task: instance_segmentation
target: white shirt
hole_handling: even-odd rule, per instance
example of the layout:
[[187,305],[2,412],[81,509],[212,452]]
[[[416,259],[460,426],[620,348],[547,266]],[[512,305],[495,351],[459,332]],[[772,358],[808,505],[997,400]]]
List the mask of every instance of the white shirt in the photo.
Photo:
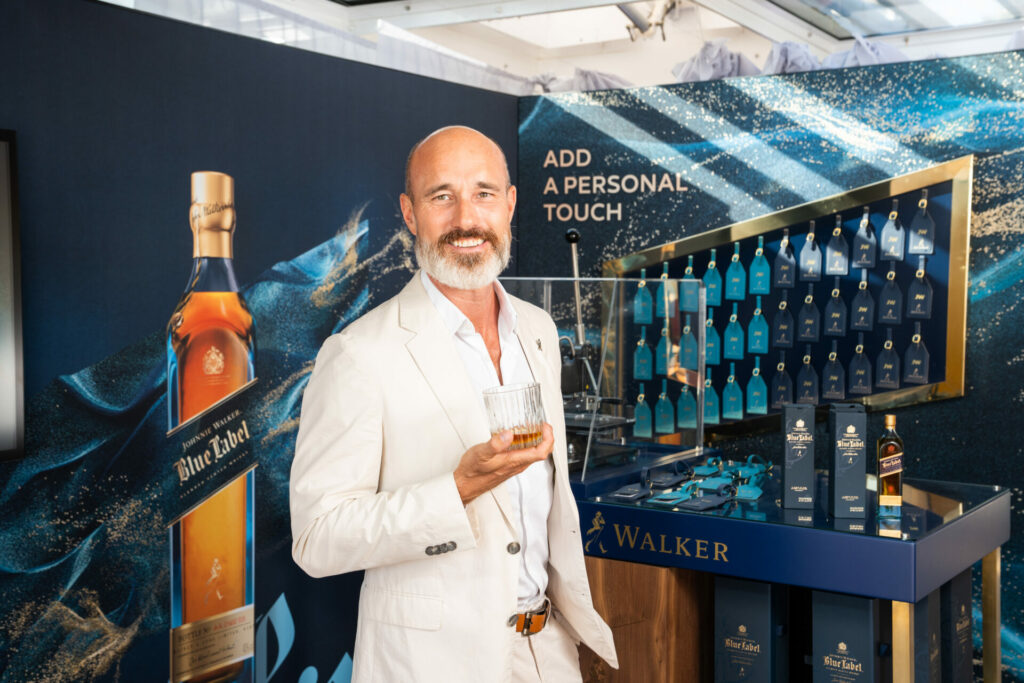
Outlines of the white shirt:
[[[552,503],[554,468],[550,457],[533,464],[524,471],[505,481],[512,507],[512,514],[521,547],[518,589],[518,610],[523,611],[539,607],[544,598],[548,581],[547,570],[548,555],[547,522]],[[429,298],[440,314],[447,329],[452,332],[455,345],[483,408],[483,390],[502,384],[483,340],[466,316],[434,285],[424,270],[419,274]],[[501,352],[500,364],[501,376],[506,384],[526,383],[535,381],[516,332],[517,315],[504,288],[496,280],[494,285],[499,301],[498,329]]]

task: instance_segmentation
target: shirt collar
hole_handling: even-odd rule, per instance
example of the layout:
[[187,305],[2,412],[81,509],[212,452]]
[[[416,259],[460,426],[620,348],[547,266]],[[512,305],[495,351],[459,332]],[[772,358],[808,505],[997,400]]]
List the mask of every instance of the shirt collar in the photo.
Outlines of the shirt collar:
[[[453,334],[475,334],[476,332],[471,322],[436,286],[424,270],[420,270],[420,277],[429,298],[439,313],[446,328]],[[510,297],[499,281],[495,280],[493,285],[498,296],[499,306],[498,324],[500,337],[516,331],[518,316],[512,304]]]

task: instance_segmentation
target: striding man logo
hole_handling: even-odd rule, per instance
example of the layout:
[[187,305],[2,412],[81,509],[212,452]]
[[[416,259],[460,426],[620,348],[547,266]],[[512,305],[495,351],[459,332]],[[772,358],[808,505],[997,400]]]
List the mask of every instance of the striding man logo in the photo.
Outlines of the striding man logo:
[[600,537],[606,524],[601,511],[599,509],[595,514],[592,520],[590,529],[586,533],[587,540],[584,547],[584,551],[588,553],[591,552],[591,546],[596,543],[597,547],[603,555],[607,552],[604,546],[600,541]]

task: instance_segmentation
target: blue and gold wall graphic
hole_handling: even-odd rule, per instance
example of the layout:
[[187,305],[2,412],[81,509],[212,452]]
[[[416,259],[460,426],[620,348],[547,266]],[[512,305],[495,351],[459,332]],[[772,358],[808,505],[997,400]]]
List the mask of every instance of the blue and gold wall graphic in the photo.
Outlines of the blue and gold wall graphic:
[[398,291],[412,274],[412,252],[398,207],[406,154],[413,143],[439,126],[460,122],[481,129],[503,144],[515,175],[515,98],[283,47],[94,2],[12,0],[0,8],[0,126],[17,135],[26,383],[26,458],[0,466],[0,681],[157,681],[168,679],[169,559],[166,502],[176,481],[167,439],[165,327],[189,277],[192,255],[188,217],[190,172],[220,170],[235,179],[235,271],[256,323],[256,377],[249,427],[255,456],[255,681],[345,682],[349,680],[361,573],[314,580],[292,562],[287,481],[303,390],[322,339]]
[[[1021,437],[1013,419],[1024,401],[1024,313],[1019,304],[1024,292],[1024,144],[1024,56],[1019,52],[780,76],[741,78],[702,83],[522,98],[519,103],[520,275],[570,275],[569,249],[533,247],[560,243],[567,227],[579,228],[583,274],[599,276],[602,262],[677,239],[831,195],[972,153],[977,156],[974,173],[965,398],[897,410],[899,429],[907,444],[907,471],[911,476],[1004,485],[1015,491],[1014,530],[1022,527],[1020,491],[1024,484]],[[1003,649],[1008,679],[1024,681],[1024,572],[1019,565],[1024,539],[1018,532],[1003,550]],[[758,452],[779,459],[782,446],[775,435],[730,441],[728,448],[737,453]],[[881,414],[870,418],[870,432],[882,433]]]

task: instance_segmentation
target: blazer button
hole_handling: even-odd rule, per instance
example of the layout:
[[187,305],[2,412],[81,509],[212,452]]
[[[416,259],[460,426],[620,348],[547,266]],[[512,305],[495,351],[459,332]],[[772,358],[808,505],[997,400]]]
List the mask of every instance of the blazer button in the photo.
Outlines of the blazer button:
[[447,545],[447,551],[453,551],[455,550],[457,546],[456,542],[452,541],[449,541]]
[[509,543],[507,547],[507,552],[512,555],[519,553],[521,547],[519,543],[514,541]]
[[428,556],[432,556],[436,554],[437,554],[437,550],[436,546],[428,546],[425,551]]

